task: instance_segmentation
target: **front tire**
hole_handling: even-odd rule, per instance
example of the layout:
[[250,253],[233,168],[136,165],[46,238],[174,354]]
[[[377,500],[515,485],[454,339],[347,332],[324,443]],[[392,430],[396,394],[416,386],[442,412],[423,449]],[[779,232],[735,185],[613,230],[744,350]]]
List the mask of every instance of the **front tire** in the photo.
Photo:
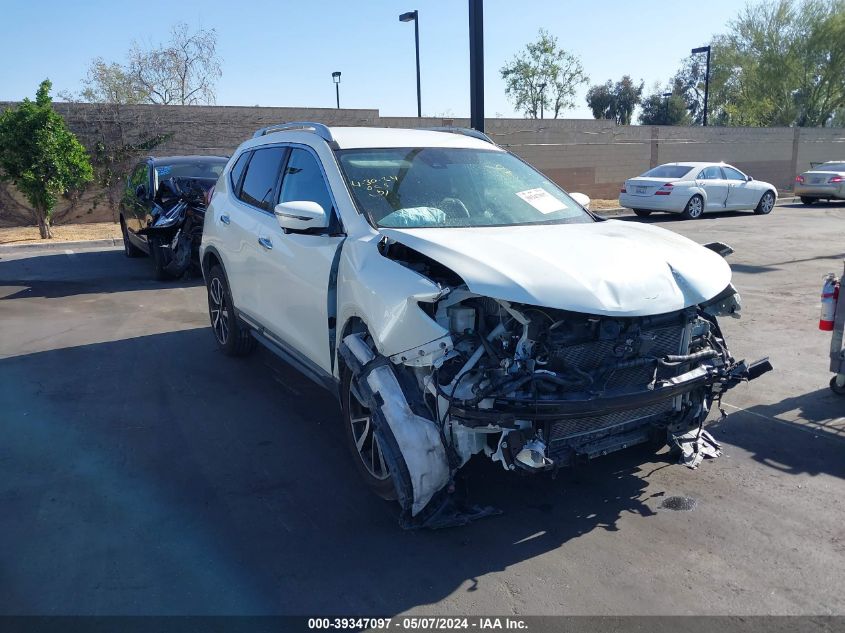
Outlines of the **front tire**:
[[153,268],[153,278],[157,281],[163,281],[169,278],[166,268],[167,264],[166,257],[162,250],[160,241],[156,238],[148,237],[149,253]]
[[641,217],[648,217],[652,214],[652,210],[638,209],[633,209],[634,212],[636,216]]
[[210,271],[207,284],[209,315],[213,332],[219,348],[226,356],[244,356],[253,351],[256,345],[256,340],[252,337],[248,328],[236,316],[226,278],[220,266],[213,266]]
[[356,469],[366,484],[375,494],[383,499],[391,501],[397,500],[398,496],[384,454],[384,449],[375,431],[372,415],[358,390],[355,378],[351,370],[344,367],[341,376],[341,402],[342,416],[347,441]]
[[819,199],[811,197],[801,196],[800,199],[801,203],[807,206],[814,204]]
[[698,219],[703,215],[704,209],[704,204],[702,196],[695,194],[688,202],[682,214],[685,219]]
[[754,210],[754,214],[764,215],[768,214],[773,210],[775,203],[775,194],[771,191],[767,191],[761,198],[757,206]]

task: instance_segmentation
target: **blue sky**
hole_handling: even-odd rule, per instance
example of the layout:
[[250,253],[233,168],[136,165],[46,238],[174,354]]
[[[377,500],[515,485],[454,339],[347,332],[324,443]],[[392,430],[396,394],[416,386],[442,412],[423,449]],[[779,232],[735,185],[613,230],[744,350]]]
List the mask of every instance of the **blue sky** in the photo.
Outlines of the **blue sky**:
[[[399,13],[418,8],[420,16],[423,115],[469,116],[467,0],[313,0],[309,2],[250,0],[148,0],[132,3],[79,0],[64,2],[2,0],[4,18],[0,25],[0,100],[15,100],[32,95],[43,77],[52,79],[55,91],[78,90],[89,61],[96,56],[123,62],[133,38],[143,44],[165,41],[171,24],[178,21],[217,29],[223,76],[218,84],[217,104],[224,105],[335,107],[331,71],[342,70],[341,106],[379,109],[384,116],[412,116],[416,114],[413,24],[398,22]],[[485,95],[487,116],[517,116],[506,97],[498,69],[544,27],[557,36],[562,47],[579,55],[592,84],[627,74],[645,80],[647,92],[655,81],[666,82],[692,47],[705,44],[711,36],[722,31],[743,5],[737,0],[620,1],[485,0]],[[578,95],[576,107],[562,115],[568,118],[591,118],[584,100],[585,86]]]

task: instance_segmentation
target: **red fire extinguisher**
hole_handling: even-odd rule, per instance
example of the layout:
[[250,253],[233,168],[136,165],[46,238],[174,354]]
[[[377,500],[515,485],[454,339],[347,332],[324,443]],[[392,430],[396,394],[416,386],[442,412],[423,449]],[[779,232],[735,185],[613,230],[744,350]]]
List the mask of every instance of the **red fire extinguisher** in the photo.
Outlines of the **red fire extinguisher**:
[[819,329],[825,331],[833,331],[835,316],[837,302],[840,290],[840,284],[833,273],[829,273],[825,278],[821,296],[821,312],[819,324]]

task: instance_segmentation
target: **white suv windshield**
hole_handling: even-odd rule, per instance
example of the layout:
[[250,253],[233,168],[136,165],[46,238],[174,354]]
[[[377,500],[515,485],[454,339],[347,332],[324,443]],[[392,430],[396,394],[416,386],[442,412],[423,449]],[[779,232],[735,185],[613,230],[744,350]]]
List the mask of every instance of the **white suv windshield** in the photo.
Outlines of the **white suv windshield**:
[[352,149],[337,151],[342,170],[358,207],[374,226],[388,228],[467,227],[592,222],[593,218],[560,188],[540,173],[507,152],[461,148],[391,148],[387,149]]

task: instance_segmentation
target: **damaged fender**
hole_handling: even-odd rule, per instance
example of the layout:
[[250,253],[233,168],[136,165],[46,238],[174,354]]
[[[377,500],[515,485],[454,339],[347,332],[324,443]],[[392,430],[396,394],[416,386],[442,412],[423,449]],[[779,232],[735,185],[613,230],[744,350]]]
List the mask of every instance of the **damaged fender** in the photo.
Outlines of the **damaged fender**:
[[[389,427],[401,455],[388,459],[388,465],[393,471],[393,479],[403,511],[410,509],[411,515],[416,517],[435,495],[449,483],[450,473],[448,458],[438,429],[434,421],[417,415],[412,409],[389,360],[375,355],[361,334],[353,334],[344,338],[339,351],[356,377],[363,396],[369,403],[377,433],[384,424]],[[405,486],[397,474],[396,457],[403,458],[409,476],[411,490],[403,490]]]

